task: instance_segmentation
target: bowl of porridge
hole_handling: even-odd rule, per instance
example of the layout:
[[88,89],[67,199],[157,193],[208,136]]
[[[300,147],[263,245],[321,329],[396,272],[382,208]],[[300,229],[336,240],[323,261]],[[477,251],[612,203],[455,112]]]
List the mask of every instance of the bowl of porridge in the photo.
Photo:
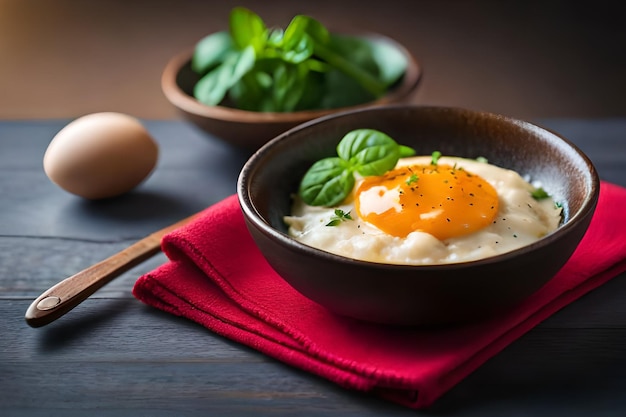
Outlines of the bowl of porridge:
[[394,325],[449,325],[483,318],[516,305],[548,282],[569,259],[589,225],[599,194],[599,178],[589,158],[564,137],[532,123],[496,114],[453,107],[401,105],[391,105],[339,113],[302,124],[274,138],[248,159],[240,175],[237,192],[247,225],[260,250],[277,273],[300,293],[336,313],[361,320]]

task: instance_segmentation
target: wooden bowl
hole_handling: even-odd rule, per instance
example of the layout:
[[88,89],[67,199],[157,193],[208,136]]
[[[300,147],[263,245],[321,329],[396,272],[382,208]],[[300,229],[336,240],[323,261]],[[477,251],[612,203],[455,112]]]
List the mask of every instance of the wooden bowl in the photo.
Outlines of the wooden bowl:
[[[336,313],[367,321],[398,325],[436,325],[460,323],[489,316],[516,305],[549,281],[571,256],[589,225],[599,195],[599,178],[590,160],[565,138],[533,124],[499,115],[456,108],[395,105],[350,111],[317,119],[299,126],[275,138],[253,155],[244,166],[239,178],[237,192],[247,225],[258,246],[272,267],[291,285],[305,296]],[[375,263],[350,259],[308,246],[290,237],[283,219],[291,210],[291,194],[297,191],[299,182],[306,170],[319,158],[336,155],[336,145],[347,132],[360,128],[369,128],[384,131],[400,143],[415,148],[418,154],[430,155],[436,149],[447,155],[471,158],[486,157],[490,163],[516,171],[542,183],[544,189],[563,206],[564,220],[557,230],[534,243],[508,253],[480,260],[453,264],[412,266]]]
[[182,116],[213,137],[245,150],[255,150],[274,137],[299,124],[332,113],[385,104],[410,102],[416,92],[422,73],[421,69],[412,53],[392,39],[379,35],[366,35],[374,41],[390,43],[403,53],[407,60],[407,70],[400,82],[382,98],[360,105],[335,109],[288,112],[253,112],[220,105],[216,106],[208,106],[195,99],[192,94],[193,88],[199,79],[198,75],[191,69],[191,60],[193,49],[180,53],[168,62],[162,74],[161,87],[166,97],[177,109]]

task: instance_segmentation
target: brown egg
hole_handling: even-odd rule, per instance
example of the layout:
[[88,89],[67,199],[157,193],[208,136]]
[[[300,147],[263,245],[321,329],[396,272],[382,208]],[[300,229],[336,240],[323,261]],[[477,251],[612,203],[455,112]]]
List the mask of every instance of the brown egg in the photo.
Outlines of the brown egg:
[[146,129],[135,117],[111,111],[91,114],[75,119],[58,132],[49,144],[43,159],[44,171],[51,181],[70,193],[89,199],[100,199],[118,196],[131,190],[145,180],[155,167],[158,157],[158,146]]

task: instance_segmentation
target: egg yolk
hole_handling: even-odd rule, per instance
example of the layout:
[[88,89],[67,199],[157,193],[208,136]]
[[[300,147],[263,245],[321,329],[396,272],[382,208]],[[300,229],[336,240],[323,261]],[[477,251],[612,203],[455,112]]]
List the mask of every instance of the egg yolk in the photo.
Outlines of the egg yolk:
[[381,176],[365,177],[357,189],[355,199],[355,210],[360,217],[388,234],[399,237],[405,237],[413,231],[426,232],[441,240],[472,233],[485,227],[492,222],[498,211],[498,198],[496,190],[480,176],[469,173],[463,169],[444,165],[418,165],[397,168]]

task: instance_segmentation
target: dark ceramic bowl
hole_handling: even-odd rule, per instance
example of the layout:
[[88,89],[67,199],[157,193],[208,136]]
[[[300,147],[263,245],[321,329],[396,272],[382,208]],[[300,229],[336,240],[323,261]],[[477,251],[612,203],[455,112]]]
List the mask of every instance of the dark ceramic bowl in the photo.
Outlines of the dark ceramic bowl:
[[[261,251],[278,274],[299,292],[335,313],[373,322],[402,325],[437,325],[457,323],[484,317],[514,306],[544,285],[568,260],[587,229],[596,205],[599,192],[599,178],[590,160],[563,137],[530,123],[494,114],[454,108],[407,106],[386,106],[333,115],[303,124],[275,138],[251,157],[242,170],[238,183],[238,196],[248,228]],[[380,264],[350,259],[307,246],[289,237],[282,217],[290,213],[290,194],[297,190],[300,178],[313,162],[323,157],[335,155],[335,147],[344,134],[356,128],[371,128],[384,131],[400,143],[414,147],[418,154],[430,155],[436,149],[444,154],[471,158],[486,157],[490,163],[514,170],[541,182],[543,186],[564,208],[564,223],[553,233],[530,245],[514,251],[482,260],[447,265],[415,266]]]
[[190,64],[193,50],[191,49],[176,56],[168,62],[162,74],[161,87],[166,97],[177,109],[184,118],[214,137],[242,149],[254,151],[274,137],[299,124],[328,114],[371,106],[398,103],[409,103],[417,91],[422,72],[414,55],[395,40],[379,35],[367,35],[372,41],[388,43],[398,49],[407,59],[407,70],[400,82],[384,96],[378,100],[360,105],[335,109],[303,111],[281,113],[275,112],[256,112],[241,110],[225,106],[208,106],[193,98],[193,88],[199,79],[198,75],[192,71]]

